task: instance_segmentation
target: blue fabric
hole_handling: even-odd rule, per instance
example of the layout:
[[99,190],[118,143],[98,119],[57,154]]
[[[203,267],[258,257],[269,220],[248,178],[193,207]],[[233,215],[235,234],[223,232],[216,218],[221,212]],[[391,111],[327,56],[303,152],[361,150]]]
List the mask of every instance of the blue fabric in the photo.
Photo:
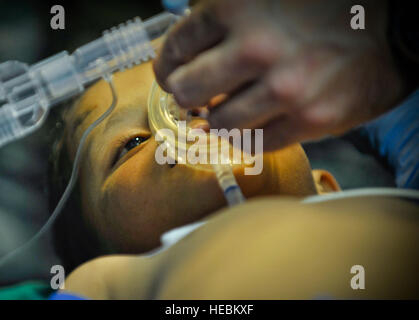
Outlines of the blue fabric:
[[189,1],[190,0],[163,0],[162,3],[164,7],[166,10],[175,14],[182,14],[187,7],[188,7]]
[[402,188],[419,189],[419,90],[416,90],[408,99],[395,109],[364,125],[369,140],[373,148],[378,152],[381,157],[385,158],[388,163],[394,170],[396,178],[396,186]]
[[56,292],[55,292],[47,299],[50,300],[88,300],[85,298],[72,293]]

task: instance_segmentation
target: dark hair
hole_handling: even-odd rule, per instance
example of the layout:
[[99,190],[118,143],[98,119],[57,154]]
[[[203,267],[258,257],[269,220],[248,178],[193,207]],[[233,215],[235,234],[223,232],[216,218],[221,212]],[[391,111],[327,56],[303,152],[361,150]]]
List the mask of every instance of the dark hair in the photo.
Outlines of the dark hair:
[[[53,234],[54,248],[56,253],[61,260],[62,264],[65,269],[67,274],[84,262],[100,255],[104,253],[96,234],[83,217],[80,188],[79,182],[77,182],[67,202],[64,206],[53,226]],[[50,134],[51,148],[48,164],[48,184],[49,206],[50,213],[52,213],[59,201],[69,181],[71,175],[73,164],[67,145],[68,131],[65,124],[64,117],[65,109],[74,106],[74,100],[68,104],[54,108],[48,118],[52,126]]]

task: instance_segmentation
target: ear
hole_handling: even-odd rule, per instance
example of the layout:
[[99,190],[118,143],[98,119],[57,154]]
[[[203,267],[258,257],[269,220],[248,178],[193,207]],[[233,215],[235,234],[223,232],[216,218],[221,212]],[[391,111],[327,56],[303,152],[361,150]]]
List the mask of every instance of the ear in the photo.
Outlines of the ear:
[[312,174],[315,182],[316,188],[319,194],[322,194],[332,192],[340,191],[341,189],[338,183],[334,177],[331,173],[325,170],[312,170]]

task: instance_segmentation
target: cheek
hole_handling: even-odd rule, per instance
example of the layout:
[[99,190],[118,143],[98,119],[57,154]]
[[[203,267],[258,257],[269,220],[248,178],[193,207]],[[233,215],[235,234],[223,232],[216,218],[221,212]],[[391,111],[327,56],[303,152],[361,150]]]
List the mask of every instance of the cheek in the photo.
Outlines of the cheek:
[[152,248],[159,244],[159,234],[167,228],[167,211],[164,207],[165,201],[161,201],[162,194],[167,194],[165,186],[158,183],[161,179],[163,173],[161,169],[153,165],[147,150],[143,149],[120,166],[104,184],[101,192],[103,201],[102,210],[108,222],[107,233],[108,239],[129,251],[134,248],[139,250]]
[[178,165],[171,169],[168,165],[160,165],[156,163],[154,156],[156,145],[154,141],[150,141],[145,147],[122,164],[106,181],[101,189],[102,209],[102,225],[107,224],[102,228],[105,237],[119,248],[125,251],[136,252],[152,248],[158,245],[162,233],[172,228],[195,221],[216,210],[224,205],[224,200],[212,172],[198,171],[189,167]]

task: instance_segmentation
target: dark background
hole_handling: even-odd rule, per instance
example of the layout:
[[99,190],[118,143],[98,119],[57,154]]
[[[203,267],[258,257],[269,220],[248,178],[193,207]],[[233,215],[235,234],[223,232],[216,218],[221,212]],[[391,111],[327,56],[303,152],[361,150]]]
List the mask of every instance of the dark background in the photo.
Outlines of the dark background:
[[[81,45],[100,36],[103,31],[137,16],[145,19],[163,10],[159,0],[117,1],[83,1],[79,0],[63,1],[7,1],[0,1],[0,61],[12,59],[32,63],[63,50],[71,52]],[[51,30],[50,21],[53,16],[50,12],[52,5],[62,5],[65,10],[65,30]]]
[[[99,37],[106,30],[136,16],[145,19],[161,11],[160,1],[143,0],[129,1],[113,1],[0,1],[0,61],[17,60],[31,64],[63,50],[72,52],[78,47]],[[10,144],[0,149],[0,256],[25,242],[43,225],[49,214],[47,203],[46,174],[50,143],[49,135],[54,124],[49,121],[35,133],[21,140]],[[336,176],[343,189],[373,186],[394,186],[393,177],[386,167],[377,162],[374,156],[365,148],[360,150],[358,137],[353,135],[343,139],[330,138],[317,143],[304,144],[305,148],[313,167],[327,169]],[[27,279],[48,278],[51,266],[60,262],[53,253],[50,235],[48,233],[35,245],[16,257],[0,269],[0,286]],[[50,8],[57,3],[63,5],[65,10],[65,30],[51,30],[50,25]]]

